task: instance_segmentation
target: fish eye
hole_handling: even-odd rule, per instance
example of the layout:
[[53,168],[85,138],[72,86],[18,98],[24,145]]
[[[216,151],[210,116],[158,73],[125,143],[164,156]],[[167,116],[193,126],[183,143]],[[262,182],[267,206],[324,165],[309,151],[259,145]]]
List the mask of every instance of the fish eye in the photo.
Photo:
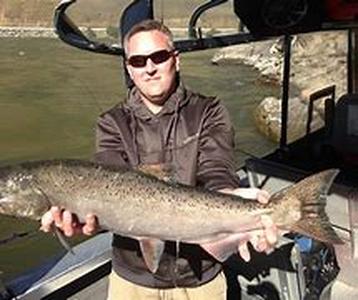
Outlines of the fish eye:
[[31,176],[21,175],[17,178],[16,182],[16,186],[17,185],[19,189],[23,190],[28,188],[31,183]]

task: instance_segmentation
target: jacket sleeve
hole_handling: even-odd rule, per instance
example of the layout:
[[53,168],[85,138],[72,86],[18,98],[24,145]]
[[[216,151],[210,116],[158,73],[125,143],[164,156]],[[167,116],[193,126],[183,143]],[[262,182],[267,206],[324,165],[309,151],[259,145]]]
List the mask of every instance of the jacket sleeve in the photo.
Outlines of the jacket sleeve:
[[121,136],[120,131],[112,115],[107,112],[99,117],[96,128],[96,150],[94,158],[96,162],[105,165],[113,165],[123,167],[129,167],[128,158],[126,154]]
[[228,111],[221,103],[218,99],[214,99],[208,106],[205,111],[202,121],[201,132],[199,142],[199,148],[197,170],[197,184],[202,185],[206,188],[212,190],[216,190],[224,188],[237,188],[239,185],[239,179],[235,172],[234,159],[234,132]]

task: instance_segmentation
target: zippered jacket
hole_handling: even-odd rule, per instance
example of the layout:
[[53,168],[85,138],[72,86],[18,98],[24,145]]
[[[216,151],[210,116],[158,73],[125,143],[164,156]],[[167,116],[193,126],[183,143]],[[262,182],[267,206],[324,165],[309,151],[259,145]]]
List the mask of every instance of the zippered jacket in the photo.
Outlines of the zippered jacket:
[[[180,83],[176,90],[166,101],[161,111],[157,114],[153,114],[142,101],[139,92],[135,87],[128,92],[127,101],[114,107],[100,116],[97,124],[95,160],[103,164],[114,165],[132,168],[154,167],[162,170],[175,182],[192,186],[202,186],[207,189],[214,190],[225,188],[235,188],[240,185],[233,164],[234,134],[228,111],[217,98],[204,96],[187,89]],[[118,275],[132,282],[143,286],[161,288],[186,287],[192,287],[200,285],[213,279],[221,269],[221,265],[199,246],[181,242],[178,255],[176,242],[167,242],[157,273],[153,274],[147,268],[141,255],[138,241],[130,238],[115,235],[113,241],[113,268]]]

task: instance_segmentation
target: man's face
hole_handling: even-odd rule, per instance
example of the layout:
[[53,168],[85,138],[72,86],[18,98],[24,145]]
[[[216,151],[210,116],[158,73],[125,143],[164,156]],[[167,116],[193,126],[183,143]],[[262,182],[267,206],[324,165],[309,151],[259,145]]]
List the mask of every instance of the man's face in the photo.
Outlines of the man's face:
[[[127,68],[131,78],[139,90],[144,100],[147,100],[154,104],[161,105],[163,104],[175,87],[176,73],[179,69],[179,58],[176,52],[173,52],[167,36],[161,32],[156,30],[151,31],[140,32],[133,35],[127,43],[126,48]],[[130,58],[138,55],[145,56],[159,51],[164,50],[170,51],[170,55],[168,59],[162,62],[157,63],[153,62],[151,58],[148,58],[143,66],[134,66],[129,63]],[[163,55],[159,60],[160,61],[163,59]]]

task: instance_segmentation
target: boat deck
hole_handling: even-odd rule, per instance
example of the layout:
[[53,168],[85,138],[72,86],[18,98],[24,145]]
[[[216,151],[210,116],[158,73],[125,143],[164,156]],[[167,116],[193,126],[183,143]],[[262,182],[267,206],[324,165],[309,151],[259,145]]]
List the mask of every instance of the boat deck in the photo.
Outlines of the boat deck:
[[78,292],[72,296],[69,297],[68,300],[84,300],[91,299],[102,300],[106,300],[107,295],[108,283],[108,278],[106,275],[105,277],[96,282],[82,290]]
[[[36,271],[25,275],[12,282],[8,286],[17,297],[16,299],[36,300],[41,299],[106,299],[106,292],[108,285],[108,276],[111,266],[111,233],[103,233],[78,245],[74,249],[75,255],[68,253],[55,259],[47,265]],[[244,300],[271,299],[302,299],[307,288],[303,272],[302,256],[295,243],[290,239],[282,239],[279,246],[274,252],[269,255],[254,253],[251,263],[247,264],[237,256],[233,256],[224,264],[224,268],[228,282],[228,300],[237,299],[238,295]],[[283,167],[279,164],[260,160],[260,161],[248,161],[247,167],[248,181],[253,185],[261,185],[270,192],[275,192],[308,174],[287,166]],[[350,251],[349,235],[350,231],[349,208],[344,186],[335,184],[328,198],[327,212],[339,235],[347,241],[345,250]],[[343,268],[332,288],[329,284],[321,293],[320,299],[340,299],[343,294],[346,300],[358,298],[358,284],[352,283],[346,280],[357,276],[350,276],[349,268]],[[356,262],[351,260],[351,266],[358,266]]]

